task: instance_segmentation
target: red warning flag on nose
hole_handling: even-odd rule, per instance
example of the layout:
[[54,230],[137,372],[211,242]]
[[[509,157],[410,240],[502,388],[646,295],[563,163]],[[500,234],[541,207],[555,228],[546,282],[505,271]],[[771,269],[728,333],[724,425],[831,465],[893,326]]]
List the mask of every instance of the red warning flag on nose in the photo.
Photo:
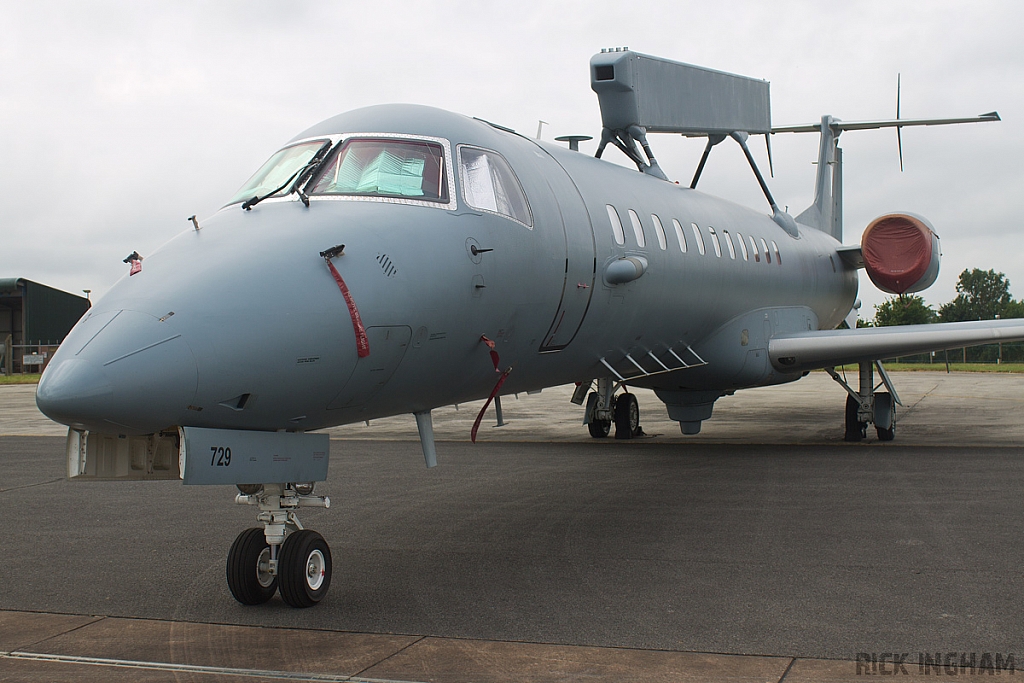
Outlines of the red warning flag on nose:
[[490,356],[496,372],[501,372],[500,367],[499,369],[500,359],[496,349],[496,343],[482,334],[480,339],[489,349]]
[[478,431],[485,412],[499,392],[503,384],[512,370],[510,365],[504,372],[500,368],[500,359],[495,347],[495,342],[483,335],[479,338],[488,348],[495,372],[501,374],[484,405],[479,412],[471,429],[471,441],[475,444]]
[[347,286],[339,273],[329,258],[324,258],[344,298],[349,311],[353,326],[356,339],[357,353],[358,357],[362,358],[366,357],[370,354],[370,350],[367,335],[356,305]]

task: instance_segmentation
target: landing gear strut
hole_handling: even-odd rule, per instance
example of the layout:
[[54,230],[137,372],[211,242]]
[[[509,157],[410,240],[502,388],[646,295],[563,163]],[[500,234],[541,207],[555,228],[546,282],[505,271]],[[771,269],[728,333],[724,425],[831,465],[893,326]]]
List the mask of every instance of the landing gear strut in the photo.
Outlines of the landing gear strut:
[[279,590],[284,602],[293,607],[311,607],[324,598],[331,584],[332,560],[328,545],[320,534],[302,527],[295,512],[298,507],[330,507],[330,501],[328,497],[312,496],[312,484],[266,484],[262,485],[240,485],[236,503],[259,506],[260,512],[257,518],[264,526],[247,529],[237,537],[228,554],[226,572],[229,589],[236,600],[245,605],[265,604]]
[[[896,415],[895,404],[902,405],[887,373],[880,361],[873,363],[868,362],[859,364],[859,375],[858,390],[854,390],[834,368],[826,368],[826,372],[848,392],[845,411],[845,441],[856,442],[866,439],[868,423],[874,423],[878,441],[891,441],[895,438]],[[873,370],[876,366],[882,382],[876,385],[873,376]],[[884,385],[888,391],[880,392],[875,390]]]
[[579,385],[572,401],[581,405],[585,396],[587,400],[587,405],[584,422],[588,427],[590,435],[595,438],[606,438],[610,433],[612,424],[615,424],[615,439],[630,439],[644,435],[640,424],[638,403],[635,395],[627,392],[615,396],[615,391],[623,385],[617,385],[609,378],[598,378],[596,391],[587,394],[593,382],[585,382]]

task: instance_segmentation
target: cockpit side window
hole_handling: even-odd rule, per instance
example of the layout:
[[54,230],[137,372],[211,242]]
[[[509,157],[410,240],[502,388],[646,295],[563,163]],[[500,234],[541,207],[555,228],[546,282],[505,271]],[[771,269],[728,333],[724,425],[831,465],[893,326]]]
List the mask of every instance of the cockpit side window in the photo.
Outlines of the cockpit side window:
[[506,216],[532,229],[532,216],[529,205],[522,187],[508,163],[502,156],[495,152],[468,146],[458,146],[459,164],[463,196],[468,206]]
[[340,195],[399,198],[448,203],[449,193],[445,171],[444,152],[441,145],[433,142],[414,140],[353,138],[347,140],[324,165],[309,195]]
[[263,197],[279,189],[281,193],[285,192],[296,174],[306,165],[327,141],[326,139],[307,141],[284,148],[275,153],[243,186],[229,201],[227,205],[251,199],[256,196]]

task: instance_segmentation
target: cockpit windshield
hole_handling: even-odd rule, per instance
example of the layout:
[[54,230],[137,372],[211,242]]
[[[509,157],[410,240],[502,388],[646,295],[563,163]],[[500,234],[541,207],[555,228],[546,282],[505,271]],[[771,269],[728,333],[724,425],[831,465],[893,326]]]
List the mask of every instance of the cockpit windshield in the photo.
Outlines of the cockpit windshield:
[[273,155],[243,186],[232,198],[228,204],[250,200],[254,197],[263,197],[284,185],[279,194],[286,193],[288,180],[304,167],[328,140],[322,139],[304,142],[284,148]]
[[448,202],[448,188],[445,176],[444,151],[439,143],[414,140],[380,139],[349,139],[322,167],[320,176],[312,187],[309,195],[340,195],[373,196],[444,202]]

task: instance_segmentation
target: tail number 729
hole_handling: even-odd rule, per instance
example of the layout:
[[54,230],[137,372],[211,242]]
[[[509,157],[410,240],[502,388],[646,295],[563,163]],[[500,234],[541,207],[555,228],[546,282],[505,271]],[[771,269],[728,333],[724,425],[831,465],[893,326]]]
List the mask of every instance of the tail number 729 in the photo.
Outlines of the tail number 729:
[[212,453],[211,460],[211,466],[229,466],[231,462],[231,448],[212,446],[210,448]]

